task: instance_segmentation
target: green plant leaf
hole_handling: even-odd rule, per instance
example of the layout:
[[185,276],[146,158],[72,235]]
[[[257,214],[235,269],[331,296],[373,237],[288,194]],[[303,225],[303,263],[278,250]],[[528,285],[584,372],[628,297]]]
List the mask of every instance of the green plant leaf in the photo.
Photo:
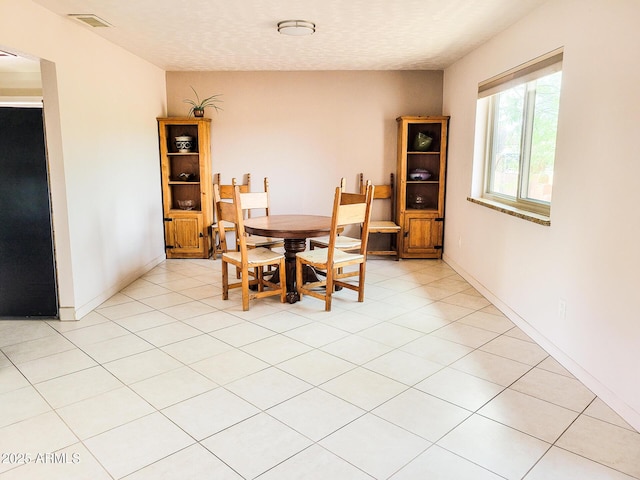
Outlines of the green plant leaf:
[[217,105],[222,101],[219,97],[223,94],[218,94],[212,95],[201,100],[196,90],[191,85],[190,87],[195,95],[195,100],[189,99],[184,99],[183,102],[191,105],[188,116],[192,116],[194,114],[194,110],[203,110],[207,107],[211,107],[218,111],[223,109]]

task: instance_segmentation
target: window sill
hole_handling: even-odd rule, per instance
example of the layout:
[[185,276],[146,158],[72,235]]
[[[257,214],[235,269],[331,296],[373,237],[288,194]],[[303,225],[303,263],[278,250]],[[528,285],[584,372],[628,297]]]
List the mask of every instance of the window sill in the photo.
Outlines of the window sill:
[[482,198],[467,197],[467,200],[471,202],[515,217],[545,226],[551,226],[550,218],[546,216],[522,210],[502,204],[497,202]]

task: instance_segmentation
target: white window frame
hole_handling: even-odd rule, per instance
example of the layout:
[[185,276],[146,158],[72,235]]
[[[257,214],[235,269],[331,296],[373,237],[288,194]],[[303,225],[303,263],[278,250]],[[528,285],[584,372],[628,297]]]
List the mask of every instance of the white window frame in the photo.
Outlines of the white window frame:
[[[523,193],[527,188],[529,171],[530,137],[533,125],[533,109],[524,107],[526,117],[523,122],[523,135],[525,139],[522,143],[518,160],[518,180],[517,193],[515,197],[492,191],[492,159],[493,133],[493,106],[495,95],[520,85],[525,85],[537,79],[562,70],[563,49],[557,49],[479,84],[478,89],[478,104],[476,124],[476,149],[481,149],[482,153],[475,158],[481,158],[482,164],[482,199],[497,205],[502,205],[511,209],[529,212],[547,219],[550,215],[551,202],[527,198]],[[524,105],[530,104],[536,98],[528,90]]]

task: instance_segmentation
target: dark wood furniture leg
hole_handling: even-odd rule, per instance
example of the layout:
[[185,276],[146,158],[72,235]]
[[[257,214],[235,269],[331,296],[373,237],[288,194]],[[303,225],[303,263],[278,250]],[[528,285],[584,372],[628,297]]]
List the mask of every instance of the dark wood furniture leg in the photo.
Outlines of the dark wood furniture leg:
[[296,285],[295,281],[296,277],[296,253],[299,252],[305,251],[306,247],[306,239],[291,239],[285,238],[284,242],[286,269],[287,297],[287,302],[293,304],[299,300],[299,296],[296,289]]
[[[295,303],[300,299],[296,288],[296,253],[301,252],[306,250],[306,239],[291,239],[285,238],[284,242],[286,269],[287,295],[287,302],[291,304]],[[303,276],[305,282],[310,282],[319,281],[315,271],[310,267],[305,265]]]

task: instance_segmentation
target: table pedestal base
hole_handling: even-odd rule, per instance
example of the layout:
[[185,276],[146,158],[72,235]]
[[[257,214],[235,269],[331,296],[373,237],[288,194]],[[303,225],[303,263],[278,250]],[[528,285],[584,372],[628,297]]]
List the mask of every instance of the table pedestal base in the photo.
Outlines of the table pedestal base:
[[[287,292],[286,296],[287,302],[291,304],[295,303],[300,299],[296,287],[296,253],[306,251],[306,239],[288,239],[284,239],[286,274]],[[304,265],[303,280],[305,283],[318,281],[318,278],[314,269],[306,265]]]
[[[299,299],[299,295],[296,288],[296,253],[306,251],[306,239],[284,239],[286,271],[287,295],[287,302],[291,304],[296,303]],[[315,276],[315,273],[312,268],[306,267],[303,275],[304,281],[312,281]]]
[[[301,252],[306,250],[306,239],[284,239],[285,246],[285,250],[286,286],[287,293],[286,296],[286,301],[291,304],[296,303],[299,299],[299,295],[296,288],[296,253]],[[304,265],[303,279],[304,283],[315,282],[319,280],[317,273],[311,266]],[[275,268],[270,278],[270,281],[277,284],[279,283],[279,268]]]

